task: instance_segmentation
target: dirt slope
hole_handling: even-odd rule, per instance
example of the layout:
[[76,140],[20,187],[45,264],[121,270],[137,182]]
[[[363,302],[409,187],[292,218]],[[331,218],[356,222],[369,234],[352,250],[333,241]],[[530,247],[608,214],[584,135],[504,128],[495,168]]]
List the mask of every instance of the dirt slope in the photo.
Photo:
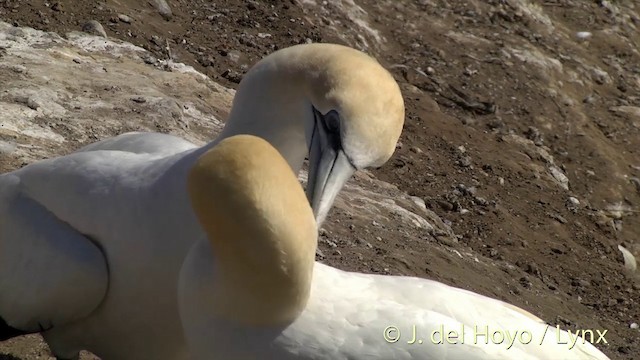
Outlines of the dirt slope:
[[[169,1],[173,15],[164,19],[150,3],[127,0],[99,2],[83,1],[36,2],[0,0],[0,19],[17,25],[62,32],[81,29],[88,20],[99,20],[109,37],[119,38],[148,49],[161,59],[168,57],[167,42],[173,59],[193,66],[225,86],[234,87],[251,64],[272,50],[307,41],[344,43],[370,52],[392,71],[403,88],[408,112],[401,144],[392,160],[373,175],[424,201],[457,234],[457,243],[396,224],[393,218],[375,221],[355,216],[342,196],[321,235],[322,260],[339,267],[369,272],[423,276],[508,301],[567,329],[607,329],[607,344],[596,345],[613,359],[635,359],[640,353],[640,331],[629,326],[640,321],[640,286],[624,276],[619,243],[630,247],[640,242],[640,151],[640,8],[631,1],[512,1],[375,1],[371,0],[295,1]],[[0,345],[0,351],[35,360],[34,338]]]

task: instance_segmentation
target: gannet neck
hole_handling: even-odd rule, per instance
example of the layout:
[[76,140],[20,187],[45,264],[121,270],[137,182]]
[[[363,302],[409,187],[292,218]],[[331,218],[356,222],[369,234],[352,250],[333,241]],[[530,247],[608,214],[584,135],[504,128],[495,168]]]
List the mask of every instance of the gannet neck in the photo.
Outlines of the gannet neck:
[[289,164],[294,172],[298,173],[302,167],[305,158],[308,152],[308,143],[306,136],[307,128],[312,128],[314,117],[312,105],[308,95],[303,89],[303,85],[299,78],[294,76],[288,71],[263,60],[256,65],[245,77],[240,84],[233,101],[232,107],[224,129],[217,140],[241,134],[248,134],[263,138],[276,148]]
[[267,142],[257,137],[248,135],[238,135],[224,140],[200,157],[191,170],[188,179],[188,190],[194,211],[210,242],[215,262],[213,271],[215,280],[212,284],[215,293],[222,295],[212,299],[209,310],[221,318],[251,325],[280,325],[294,320],[303,310],[309,297],[316,245],[316,226],[313,214],[302,189],[291,169],[278,152]]

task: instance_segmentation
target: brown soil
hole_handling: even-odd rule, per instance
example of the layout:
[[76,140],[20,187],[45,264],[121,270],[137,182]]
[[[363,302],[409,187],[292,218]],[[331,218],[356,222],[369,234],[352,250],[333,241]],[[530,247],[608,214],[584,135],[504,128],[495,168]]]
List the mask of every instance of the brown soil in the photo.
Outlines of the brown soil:
[[[561,0],[551,1],[505,1],[397,1],[357,0],[368,15],[369,24],[387,41],[378,44],[374,36],[351,21],[337,5],[349,1],[329,1],[324,10],[307,2],[231,0],[213,2],[192,0],[169,1],[174,16],[166,21],[145,1],[124,0],[100,2],[82,0],[53,2],[0,0],[0,20],[61,33],[80,29],[88,19],[102,22],[108,36],[130,41],[165,59],[167,41],[175,61],[186,62],[226,86],[235,87],[249,66],[271,51],[306,41],[343,43],[365,49],[392,70],[404,92],[408,114],[400,145],[392,160],[373,174],[410,194],[422,198],[458,234],[458,243],[438,246],[437,239],[412,231],[401,231],[393,226],[350,219],[348,213],[334,209],[320,238],[325,262],[344,269],[389,274],[416,275],[437,280],[506,301],[526,309],[549,322],[570,329],[607,329],[606,343],[596,345],[613,359],[635,359],[640,353],[640,331],[629,326],[640,321],[639,286],[624,276],[619,244],[632,245],[640,232],[640,191],[629,178],[640,176],[640,117],[612,111],[615,106],[640,106],[640,31],[640,20],[633,12],[633,2]],[[0,345],[0,359],[9,352],[27,359],[37,358],[29,344],[37,348],[37,338]],[[568,190],[561,187],[547,172],[553,164],[568,178]],[[621,217],[607,216],[606,207],[618,203],[628,208]],[[491,260],[491,266],[454,255],[458,252]],[[594,33],[588,41],[578,41],[574,34],[580,30]],[[524,60],[513,54],[512,49],[528,49]],[[124,13],[134,20],[129,24],[117,18]],[[581,204],[569,207],[569,197],[576,197]],[[610,75],[588,70],[596,67]]]

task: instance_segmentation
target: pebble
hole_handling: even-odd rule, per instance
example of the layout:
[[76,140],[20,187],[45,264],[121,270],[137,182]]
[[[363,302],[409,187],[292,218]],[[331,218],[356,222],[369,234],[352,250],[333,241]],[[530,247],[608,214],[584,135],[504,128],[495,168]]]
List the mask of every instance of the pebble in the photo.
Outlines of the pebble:
[[610,75],[606,72],[602,70],[598,69],[593,69],[591,74],[592,80],[601,85],[607,83],[611,83],[612,81]]
[[17,148],[17,146],[15,143],[11,143],[4,141],[0,140],[0,154],[10,154],[14,152]]
[[107,35],[103,27],[98,21],[94,20],[91,20],[86,23],[82,26],[82,31],[90,34],[102,36],[107,39]]
[[630,326],[631,329],[636,329],[640,328],[640,324],[639,326],[638,323],[634,323],[636,322],[630,324]]
[[129,24],[133,21],[132,20],[129,16],[123,14],[119,14],[118,17],[119,20],[125,23]]
[[28,107],[33,110],[37,111],[41,106],[37,100],[33,97],[29,97],[26,102],[27,107]]
[[451,211],[454,209],[454,205],[450,202],[445,200],[439,200],[437,201],[441,208],[446,211]]
[[591,38],[592,34],[591,32],[585,31],[581,31],[576,33],[576,37],[580,40],[586,40],[590,38]]
[[631,179],[630,177],[630,182],[635,185],[636,191],[640,193],[640,179],[636,177],[632,177]]
[[143,56],[143,60],[146,64],[153,65],[157,64],[158,62],[157,58],[153,57],[155,56],[149,55],[148,54]]
[[557,167],[552,165],[549,169],[550,173],[560,186],[566,190],[569,190],[569,180],[567,176]]
[[567,221],[564,217],[559,214],[555,213],[549,213],[548,215],[552,218],[563,224],[566,224],[567,222]]
[[173,15],[171,9],[165,0],[153,0],[153,3],[156,8],[161,16],[167,21],[171,19]]
[[472,162],[470,157],[468,156],[463,156],[458,162],[459,165],[463,167],[470,167],[470,166]]
[[337,244],[333,241],[328,239],[322,238],[321,237],[320,242],[324,243],[333,248],[336,248],[337,246]]

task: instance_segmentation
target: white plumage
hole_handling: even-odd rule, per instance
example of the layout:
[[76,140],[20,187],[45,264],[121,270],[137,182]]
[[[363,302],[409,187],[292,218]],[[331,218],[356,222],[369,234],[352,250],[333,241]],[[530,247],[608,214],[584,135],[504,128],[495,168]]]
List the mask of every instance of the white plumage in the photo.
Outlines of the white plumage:
[[[75,359],[81,349],[88,349],[104,359],[185,359],[187,354],[177,307],[177,276],[187,251],[204,234],[193,213],[185,190],[187,172],[199,156],[222,139],[237,134],[253,134],[269,141],[286,159],[296,174],[310,150],[310,198],[319,220],[323,219],[337,193],[356,168],[381,165],[390,157],[399,136],[404,118],[403,100],[396,82],[376,61],[355,50],[336,45],[315,44],[296,46],[276,52],[261,61],[245,76],[236,94],[229,119],[220,137],[202,148],[171,135],[136,133],[125,134],[90,145],[70,155],[38,162],[0,177],[0,321],[0,337],[14,336],[16,331],[41,332],[57,358]],[[337,121],[337,128],[326,129],[327,114]],[[358,96],[347,97],[356,88]],[[366,96],[366,105],[359,96]]]
[[[181,273],[179,291],[180,313],[194,359],[342,360],[531,359],[608,359],[591,344],[546,324],[531,314],[507,303],[433,281],[419,278],[373,275],[347,272],[314,262],[317,235],[312,213],[285,162],[268,143],[252,136],[236,136],[225,140],[201,158],[191,172],[188,184],[195,212],[207,234],[207,238],[199,240],[187,256]],[[599,340],[596,332],[590,342]],[[207,188],[213,182],[216,188]]]

